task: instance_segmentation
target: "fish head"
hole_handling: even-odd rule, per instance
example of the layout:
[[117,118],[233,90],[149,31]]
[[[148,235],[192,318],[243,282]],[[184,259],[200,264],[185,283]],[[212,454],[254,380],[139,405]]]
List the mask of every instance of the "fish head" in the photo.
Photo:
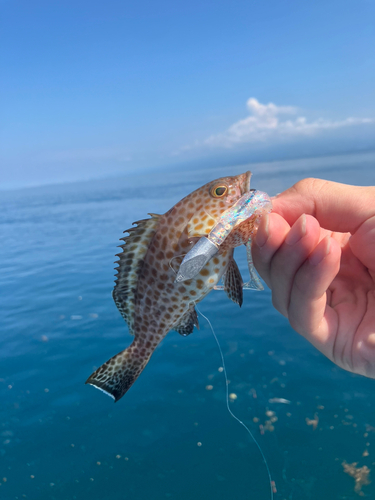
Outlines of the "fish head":
[[188,198],[195,202],[196,209],[193,215],[188,222],[187,229],[189,237],[200,237],[209,234],[212,229],[222,214],[236,203],[241,197],[244,194],[250,190],[250,184],[251,172],[249,171],[242,174],[224,177],[211,181],[189,195]]

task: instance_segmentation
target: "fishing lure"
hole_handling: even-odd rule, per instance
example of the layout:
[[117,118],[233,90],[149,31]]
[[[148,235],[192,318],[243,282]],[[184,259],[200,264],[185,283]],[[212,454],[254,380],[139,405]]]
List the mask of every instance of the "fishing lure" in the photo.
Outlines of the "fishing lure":
[[[259,225],[260,219],[263,214],[272,210],[272,203],[268,195],[261,191],[251,190],[243,195],[234,205],[223,213],[207,237],[202,237],[188,253],[184,258],[177,273],[176,282],[182,282],[195,277],[212,257],[218,253],[221,246],[235,227],[256,214],[256,218],[253,224],[253,230],[249,237],[253,234]],[[263,288],[254,270],[251,253],[251,239],[246,242],[247,248],[247,256],[250,275],[250,282],[246,284],[248,288],[262,290]]]

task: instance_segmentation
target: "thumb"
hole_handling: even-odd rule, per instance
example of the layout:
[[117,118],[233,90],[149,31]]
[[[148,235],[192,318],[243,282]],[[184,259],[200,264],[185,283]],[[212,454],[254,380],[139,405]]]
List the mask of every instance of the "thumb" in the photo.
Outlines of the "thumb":
[[309,178],[300,181],[293,186],[276,197],[273,201],[273,211],[279,214],[291,225],[304,213],[314,216],[323,228],[331,231],[355,233],[358,228],[366,221],[375,215],[375,186],[353,186],[319,179]]

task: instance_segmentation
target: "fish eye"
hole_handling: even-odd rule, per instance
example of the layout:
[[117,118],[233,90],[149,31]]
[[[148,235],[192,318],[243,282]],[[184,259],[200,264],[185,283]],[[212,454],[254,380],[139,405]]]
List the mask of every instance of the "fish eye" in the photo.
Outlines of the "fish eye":
[[228,187],[224,185],[218,185],[220,186],[215,186],[212,188],[211,189],[211,195],[216,198],[219,198],[224,197],[228,190]]

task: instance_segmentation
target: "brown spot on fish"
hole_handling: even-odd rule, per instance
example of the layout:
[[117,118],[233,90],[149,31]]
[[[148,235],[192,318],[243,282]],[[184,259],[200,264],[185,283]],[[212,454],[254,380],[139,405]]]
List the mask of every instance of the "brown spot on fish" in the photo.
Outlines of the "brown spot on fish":
[[197,279],[196,284],[196,285],[198,289],[202,289],[204,285],[203,281],[201,279]]
[[209,270],[207,268],[203,268],[200,272],[199,274],[203,276],[208,276],[209,274]]

